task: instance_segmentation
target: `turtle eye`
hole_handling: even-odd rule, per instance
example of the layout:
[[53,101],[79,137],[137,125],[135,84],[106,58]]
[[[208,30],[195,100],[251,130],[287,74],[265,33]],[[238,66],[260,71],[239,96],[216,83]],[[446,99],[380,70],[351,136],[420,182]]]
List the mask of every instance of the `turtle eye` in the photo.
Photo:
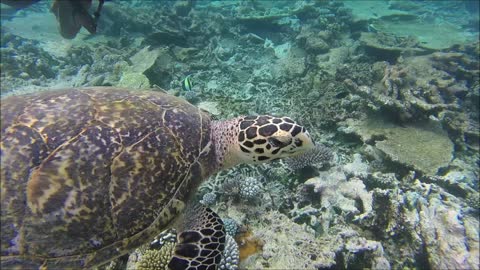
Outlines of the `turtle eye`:
[[303,143],[301,139],[296,138],[295,141],[295,146],[300,147],[301,147]]
[[282,148],[287,146],[291,143],[291,139],[290,139],[286,141],[282,141],[279,139],[275,137],[270,137],[269,139],[268,137],[268,142],[274,147],[278,148]]

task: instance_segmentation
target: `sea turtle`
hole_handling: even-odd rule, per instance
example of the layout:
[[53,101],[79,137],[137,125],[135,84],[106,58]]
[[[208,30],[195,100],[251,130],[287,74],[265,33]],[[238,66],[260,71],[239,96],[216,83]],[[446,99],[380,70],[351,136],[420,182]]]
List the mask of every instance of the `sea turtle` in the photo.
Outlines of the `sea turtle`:
[[225,237],[223,223],[212,210],[199,206],[190,207],[182,223],[175,222],[201,180],[218,171],[242,163],[256,163],[299,154],[313,147],[313,143],[307,131],[288,117],[256,116],[239,117],[223,121],[212,121],[207,114],[184,100],[160,91],[142,91],[109,87],[91,87],[38,92],[33,94],[3,98],[1,105],[1,268],[44,269],[88,268],[100,265],[126,253],[150,240],[161,231],[176,224],[183,224],[174,257],[170,263],[171,269],[215,269],[222,250]]

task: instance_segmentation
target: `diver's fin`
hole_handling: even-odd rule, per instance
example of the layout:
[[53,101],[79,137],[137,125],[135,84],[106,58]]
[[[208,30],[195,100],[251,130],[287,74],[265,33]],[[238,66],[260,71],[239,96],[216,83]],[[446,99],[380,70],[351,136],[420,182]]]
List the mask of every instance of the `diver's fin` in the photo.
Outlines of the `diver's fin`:
[[185,222],[184,226],[177,236],[177,244],[175,248],[174,254],[168,266],[171,270],[179,270],[183,269],[198,270],[200,269],[215,270],[220,262],[222,254],[225,248],[226,235],[224,225],[219,216],[211,209],[198,204],[187,210],[185,216]]

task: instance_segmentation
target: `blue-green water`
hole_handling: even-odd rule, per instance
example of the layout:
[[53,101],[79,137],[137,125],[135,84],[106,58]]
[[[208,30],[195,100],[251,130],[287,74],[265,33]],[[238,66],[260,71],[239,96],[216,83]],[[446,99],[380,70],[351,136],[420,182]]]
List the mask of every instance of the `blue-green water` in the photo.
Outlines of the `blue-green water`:
[[[106,1],[100,13],[94,35],[80,25],[74,38],[62,38],[59,22],[51,11],[53,1],[40,1],[22,9],[1,4],[1,96],[7,97],[52,89],[111,86],[142,90],[164,91],[187,100],[219,120],[245,115],[266,114],[291,117],[307,128],[318,147],[305,155],[257,165],[240,165],[212,176],[199,187],[197,196],[229,223],[228,230],[237,241],[228,245],[230,264],[222,264],[223,269],[404,269],[479,269],[479,174],[480,158],[479,7],[477,1]],[[117,261],[117,269],[127,268],[128,255]],[[128,267],[138,268],[134,258],[140,251],[133,252]],[[88,12],[92,17],[99,1],[93,1]],[[5,181],[11,179],[2,173],[2,201]],[[2,154],[2,170],[5,166],[8,156]],[[191,84],[184,86],[187,77]],[[162,250],[158,245],[151,250]]]

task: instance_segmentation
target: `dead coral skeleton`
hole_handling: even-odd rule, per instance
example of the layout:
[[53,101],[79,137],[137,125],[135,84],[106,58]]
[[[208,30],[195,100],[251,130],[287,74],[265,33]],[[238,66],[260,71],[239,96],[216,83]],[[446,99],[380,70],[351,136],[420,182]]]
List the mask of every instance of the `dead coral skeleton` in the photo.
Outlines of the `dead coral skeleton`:
[[386,90],[386,95],[392,97],[396,99],[400,99],[399,87],[405,83],[405,78],[407,75],[407,68],[400,68],[396,65],[390,65],[387,61],[384,71],[384,75],[381,81],[382,85],[384,85]]

